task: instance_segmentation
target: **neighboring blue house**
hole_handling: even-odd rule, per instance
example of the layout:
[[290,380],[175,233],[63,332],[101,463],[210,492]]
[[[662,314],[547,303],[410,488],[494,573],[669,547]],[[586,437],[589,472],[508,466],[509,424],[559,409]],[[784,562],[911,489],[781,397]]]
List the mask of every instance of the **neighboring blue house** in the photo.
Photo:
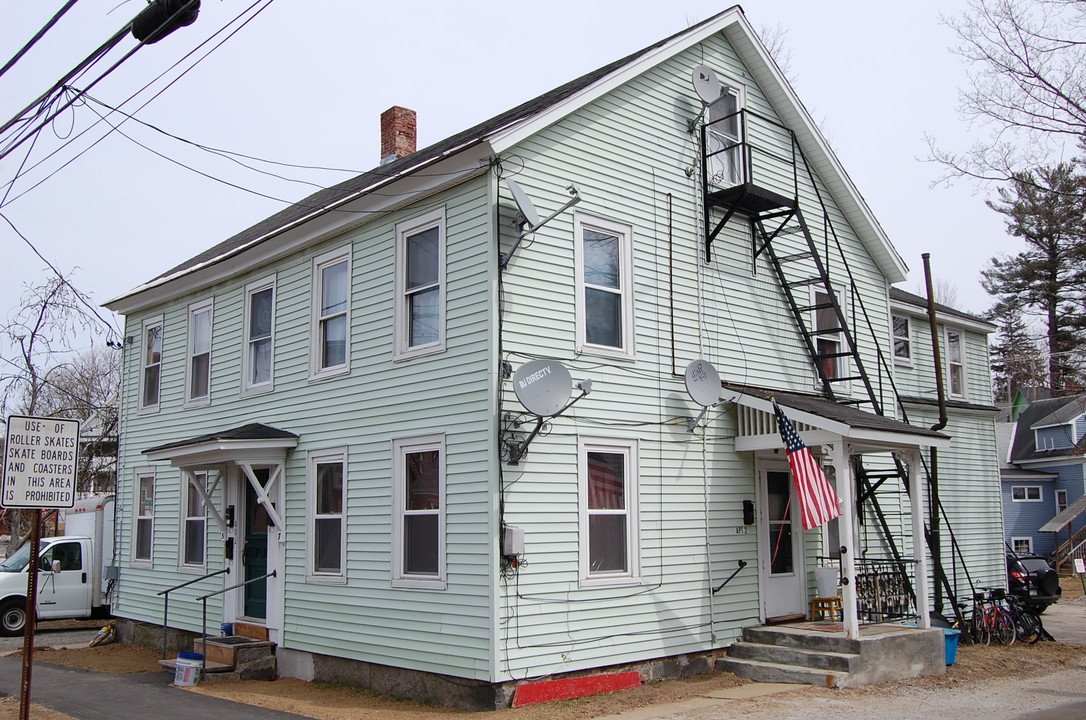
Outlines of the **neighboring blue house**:
[[999,435],[1009,452],[1002,457],[1001,479],[1006,542],[1018,553],[1054,554],[1064,544],[1062,531],[1074,518],[1078,500],[1086,494],[1086,394],[1033,401],[1019,415],[1016,422],[1000,424]]

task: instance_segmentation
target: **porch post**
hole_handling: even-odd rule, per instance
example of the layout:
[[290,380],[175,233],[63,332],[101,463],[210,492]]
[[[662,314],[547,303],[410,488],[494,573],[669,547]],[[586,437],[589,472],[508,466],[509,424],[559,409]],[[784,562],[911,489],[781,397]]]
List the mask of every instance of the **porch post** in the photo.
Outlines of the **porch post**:
[[843,626],[847,639],[859,639],[858,600],[855,586],[856,570],[855,556],[856,546],[854,541],[856,509],[855,505],[853,467],[850,461],[851,448],[842,440],[831,445],[833,462],[837,480],[837,492],[842,506],[839,521],[839,532],[842,549],[840,560],[843,577],[842,592]]
[[915,583],[918,624],[920,628],[931,628],[928,609],[931,605],[929,574],[928,551],[925,534],[923,498],[926,490],[923,483],[923,474],[920,470],[921,466],[921,452],[917,448],[904,451],[905,463],[908,470],[912,524],[913,550],[916,559],[915,572]]

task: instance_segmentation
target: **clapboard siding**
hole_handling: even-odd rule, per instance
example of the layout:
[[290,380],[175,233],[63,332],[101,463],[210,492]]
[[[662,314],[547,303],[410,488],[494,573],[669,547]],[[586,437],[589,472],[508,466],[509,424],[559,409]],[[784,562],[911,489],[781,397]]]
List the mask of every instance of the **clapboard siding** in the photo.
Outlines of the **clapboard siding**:
[[[149,465],[140,453],[146,448],[256,421],[299,434],[299,446],[287,457],[284,499],[286,576],[284,582],[286,614],[282,642],[285,647],[483,679],[489,678],[491,572],[492,540],[488,470],[493,454],[490,402],[493,365],[487,308],[490,302],[487,281],[491,215],[487,180],[480,178],[438,195],[413,208],[385,216],[219,286],[162,308],[165,321],[161,405],[157,413],[127,413],[122,478],[121,553],[130,558],[132,540],[133,468]],[[447,588],[443,591],[391,588],[392,439],[444,433]],[[446,351],[400,363],[393,362],[393,315],[395,263],[395,223],[444,207],[446,220]],[[346,581],[341,584],[307,582],[307,452],[336,446],[347,448],[346,539]],[[350,374],[311,382],[309,366],[313,258],[339,247],[351,248]],[[160,464],[156,492],[155,562],[152,568],[124,567],[117,606],[124,616],[153,623],[161,620],[161,603],[154,592],[193,576],[177,570],[177,536],[180,513],[180,471]],[[240,391],[245,284],[271,275],[276,281],[274,392],[246,395]],[[211,403],[187,407],[183,400],[188,304],[214,298]],[[199,624],[199,607],[190,598],[224,584],[219,577],[171,597],[171,624],[193,629]],[[138,397],[140,322],[158,309],[127,319],[135,351],[125,354],[125,396]],[[209,542],[208,571],[223,567],[222,543]],[[219,534],[209,519],[209,537]],[[217,617],[219,605],[208,608]]]

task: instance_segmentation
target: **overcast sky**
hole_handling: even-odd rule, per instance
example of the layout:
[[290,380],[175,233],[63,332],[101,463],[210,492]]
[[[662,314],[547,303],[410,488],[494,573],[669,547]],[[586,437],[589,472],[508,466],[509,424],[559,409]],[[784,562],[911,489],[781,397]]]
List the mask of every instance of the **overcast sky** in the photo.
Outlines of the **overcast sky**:
[[[701,0],[583,0],[540,3],[432,1],[370,3],[353,0],[276,0],[192,68],[223,34],[188,58],[184,57],[250,7],[251,0],[205,0],[197,23],[139,51],[88,94],[109,106],[122,106],[144,122],[195,143],[281,162],[365,171],[378,163],[380,112],[395,104],[418,111],[419,147],[430,144],[729,7]],[[935,275],[956,285],[961,309],[982,313],[990,304],[977,279],[987,257],[1019,250],[998,215],[983,204],[990,189],[964,182],[932,189],[940,168],[925,162],[927,133],[949,149],[965,150],[974,136],[956,111],[957,91],[966,79],[962,61],[947,50],[955,42],[939,15],[960,13],[965,0],[915,0],[909,3],[788,0],[748,0],[743,7],[755,29],[781,28],[795,88],[912,271],[904,289],[916,292],[922,277],[921,253],[930,251]],[[11,186],[1,212],[52,262],[65,272],[75,268],[74,284],[103,303],[310,193],[315,187],[267,177],[128,120],[121,128],[132,140],[113,132],[37,187],[31,187],[106,134],[102,123]],[[0,81],[0,123],[28,104],[144,7],[144,0],[83,0]],[[0,220],[0,314],[16,307],[24,283],[44,280],[45,266],[7,224]],[[0,64],[8,59],[64,4],[63,0],[5,1],[0,6]],[[66,111],[35,141],[27,165],[33,165],[97,119],[89,105]],[[279,174],[327,185],[348,175],[265,166]],[[29,142],[0,162],[0,183],[14,178],[31,147]],[[129,37],[108,59],[115,60],[136,44]]]

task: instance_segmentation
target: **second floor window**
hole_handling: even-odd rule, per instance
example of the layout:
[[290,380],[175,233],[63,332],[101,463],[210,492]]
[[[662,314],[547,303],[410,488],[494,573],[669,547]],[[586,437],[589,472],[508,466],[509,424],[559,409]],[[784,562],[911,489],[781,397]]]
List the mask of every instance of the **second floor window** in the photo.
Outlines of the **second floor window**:
[[964,360],[963,356],[962,337],[960,332],[953,330],[946,330],[947,378],[948,391],[951,396],[963,397],[965,393]]
[[348,368],[349,357],[350,293],[350,264],[347,247],[317,258],[314,267],[314,326],[313,367],[315,376],[345,372]]
[[444,325],[445,217],[442,209],[397,225],[397,260],[396,353],[398,357],[408,357],[443,350],[445,335]]
[[274,299],[275,294],[274,281],[268,280],[253,284],[247,290],[245,316],[244,389],[269,388],[272,381],[273,355]]
[[212,306],[208,302],[189,308],[189,346],[188,391],[187,400],[192,401],[208,400],[210,395],[210,374],[212,319]]
[[634,328],[632,273],[632,230],[629,226],[577,216],[576,223],[577,240],[576,244],[578,293],[577,304],[579,318],[577,327],[578,347],[594,353],[634,357]]
[[893,334],[893,353],[896,360],[906,361],[911,361],[911,346],[910,321],[908,317],[902,316],[892,316]]
[[160,398],[163,328],[162,318],[144,323],[144,345],[142,358],[141,395],[141,407],[146,409],[158,407]]

